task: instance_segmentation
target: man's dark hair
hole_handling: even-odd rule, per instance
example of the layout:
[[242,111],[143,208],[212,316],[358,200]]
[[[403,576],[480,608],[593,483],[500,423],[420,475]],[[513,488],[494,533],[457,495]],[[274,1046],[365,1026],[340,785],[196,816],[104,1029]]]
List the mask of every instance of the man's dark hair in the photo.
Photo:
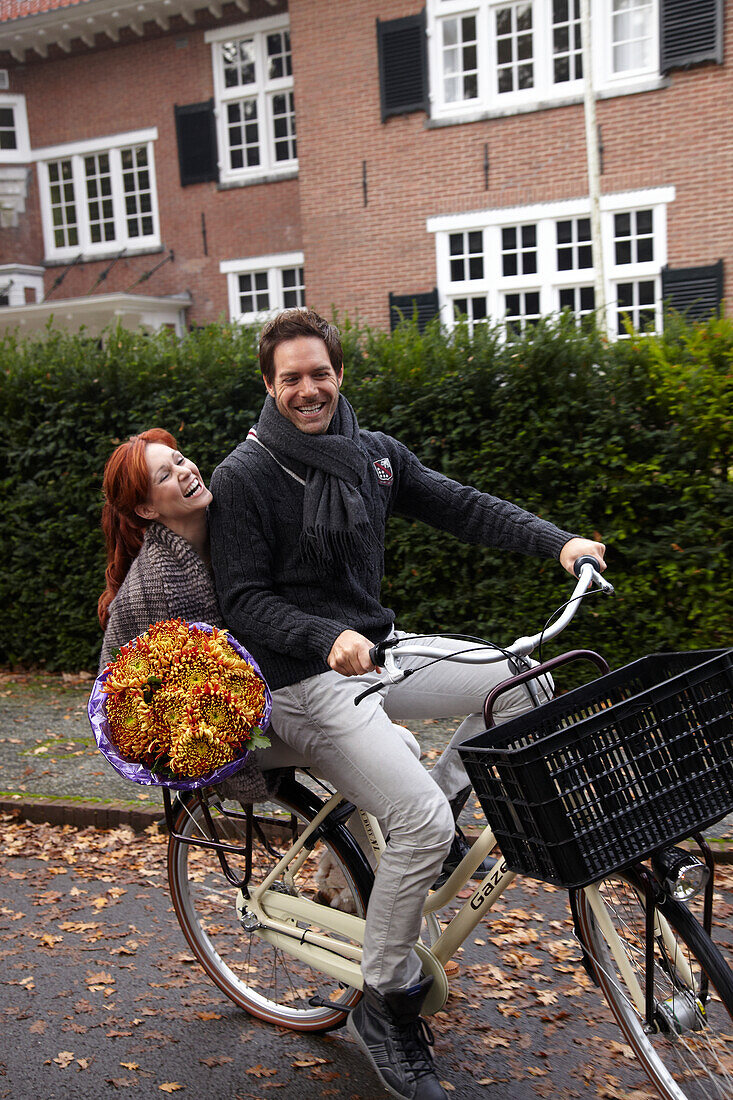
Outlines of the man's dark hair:
[[265,324],[261,333],[259,345],[259,359],[261,372],[268,383],[273,384],[275,373],[274,356],[275,350],[279,344],[302,336],[309,337],[316,337],[324,341],[333,370],[338,376],[343,366],[343,353],[338,329],[326,321],[313,311],[293,308],[281,312]]

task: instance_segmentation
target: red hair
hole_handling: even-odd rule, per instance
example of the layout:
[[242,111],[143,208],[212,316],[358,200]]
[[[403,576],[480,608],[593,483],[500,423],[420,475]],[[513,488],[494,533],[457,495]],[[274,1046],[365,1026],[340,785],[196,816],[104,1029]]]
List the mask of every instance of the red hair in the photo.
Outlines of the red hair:
[[173,436],[163,429],[153,428],[134,436],[114,449],[105,466],[103,485],[104,502],[101,520],[107,550],[107,564],[105,574],[106,586],[98,601],[98,615],[102,628],[106,628],[109,616],[109,606],[117,593],[141,547],[148,522],[136,513],[136,509],[147,501],[149,493],[149,476],[146,458],[146,448],[149,443],[160,443],[177,450],[177,445]]

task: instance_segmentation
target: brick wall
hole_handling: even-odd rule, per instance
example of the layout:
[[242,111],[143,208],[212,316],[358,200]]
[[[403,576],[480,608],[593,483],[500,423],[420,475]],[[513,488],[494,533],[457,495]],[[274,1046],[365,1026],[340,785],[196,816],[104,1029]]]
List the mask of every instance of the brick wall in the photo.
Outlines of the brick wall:
[[[321,309],[336,301],[340,308],[380,326],[388,325],[388,293],[415,293],[432,289],[436,281],[434,241],[424,226],[430,216],[576,197],[588,194],[583,108],[580,104],[464,124],[428,128],[424,112],[380,121],[376,22],[415,13],[421,5],[412,0],[343,0],[337,5],[318,0],[295,0],[290,7],[299,114],[300,189],[309,301]],[[603,192],[674,184],[678,194],[668,213],[668,257],[672,267],[709,263],[733,256],[733,221],[727,214],[733,193],[731,120],[727,108],[733,89],[729,63],[673,72],[664,89],[600,101],[597,112],[604,142]],[[363,160],[367,163],[368,205],[364,206],[361,182]],[[489,189],[485,189],[483,166],[485,142],[490,156]],[[728,21],[725,57],[730,57],[733,20]]]
[[[204,41],[205,28],[224,25],[210,18],[206,24],[199,12],[195,28],[178,19],[169,33],[130,39],[126,44],[82,51],[56,60],[32,60],[11,70],[11,92],[26,94],[31,142],[33,149],[157,126],[158,138],[154,145],[161,239],[166,251],[173,249],[175,258],[136,289],[139,294],[167,295],[190,290],[195,300],[187,320],[200,324],[228,313],[226,276],[219,273],[220,260],[302,249],[297,179],[222,190],[214,182],[181,187],[180,182],[173,106],[208,100],[213,94],[211,46]],[[0,232],[0,262],[43,263],[43,248],[35,167],[25,220],[18,230]],[[165,252],[119,260],[97,293],[124,291],[163,257]],[[69,272],[53,298],[86,295],[109,262],[82,263]],[[262,0],[252,0],[249,18],[268,16],[279,10]],[[45,279],[46,292],[61,269],[50,266]],[[243,14],[231,6],[232,22],[243,22]],[[207,246],[205,255],[201,216],[205,219]]]

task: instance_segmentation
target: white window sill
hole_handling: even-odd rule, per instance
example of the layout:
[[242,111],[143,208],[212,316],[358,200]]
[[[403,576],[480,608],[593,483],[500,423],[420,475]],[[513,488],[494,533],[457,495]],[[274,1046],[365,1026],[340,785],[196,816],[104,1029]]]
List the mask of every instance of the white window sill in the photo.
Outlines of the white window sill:
[[[82,254],[78,262],[83,263],[89,263],[101,261],[107,261],[119,258],[124,259],[134,256],[159,254],[167,250],[162,244],[148,244],[148,245],[125,249],[124,254],[120,257],[121,248],[100,252],[89,252]],[[76,250],[60,256],[56,255],[45,258],[43,265],[47,268],[63,266],[67,266],[76,260],[79,254]]]
[[[487,109],[477,106],[466,108],[457,107],[449,113],[449,109],[444,107],[439,109],[433,117],[426,120],[425,129],[431,129],[512,116],[583,103],[583,94],[581,93],[519,101]],[[596,99],[602,100],[653,91],[669,87],[671,82],[669,78],[656,75],[637,80],[617,87],[607,86],[596,91]]]
[[219,191],[271,183],[298,178],[299,170],[297,166],[279,171],[265,171],[254,176],[235,176],[223,177],[216,187]]

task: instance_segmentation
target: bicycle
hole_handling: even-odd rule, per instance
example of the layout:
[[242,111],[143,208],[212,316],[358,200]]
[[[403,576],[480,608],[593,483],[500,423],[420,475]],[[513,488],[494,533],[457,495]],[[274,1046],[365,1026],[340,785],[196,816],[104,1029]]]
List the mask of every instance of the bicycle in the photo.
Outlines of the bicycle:
[[[447,963],[520,872],[567,889],[583,964],[607,1001],[624,1036],[654,1086],[665,1100],[733,1097],[733,975],[711,938],[714,861],[699,831],[733,810],[733,651],[652,656],[611,674],[599,654],[580,649],[524,670],[492,692],[486,702],[487,731],[461,745],[461,756],[489,821],[456,870],[425,902],[422,940],[415,947],[433,984],[422,1012],[437,1012],[448,998]],[[345,801],[320,778],[286,774],[265,805],[241,807],[223,802],[211,789],[172,800],[163,790],[169,829],[168,872],[175,912],[192,951],[214,982],[235,1004],[262,1020],[299,1031],[322,1032],[341,1026],[361,996],[361,945],[373,870],[346,823],[357,813],[376,861],[385,844],[377,821]],[[450,659],[489,662],[510,653],[520,660],[567,627],[585,594],[598,588],[613,591],[588,560],[558,621],[532,637],[519,639],[507,649],[466,650]],[[541,677],[565,663],[582,659],[596,663],[602,676],[550,702],[542,698]],[[491,709],[498,693],[525,681],[538,708],[491,730]],[[376,646],[372,657],[392,682],[400,678],[399,652],[435,659],[441,652],[409,638]],[[502,854],[443,929],[436,914],[454,900],[498,842]],[[338,907],[326,905],[318,878],[324,851],[339,885]],[[704,917],[701,925],[679,897],[692,896],[693,888],[705,891]],[[673,846],[682,838],[695,835],[700,858]]]

